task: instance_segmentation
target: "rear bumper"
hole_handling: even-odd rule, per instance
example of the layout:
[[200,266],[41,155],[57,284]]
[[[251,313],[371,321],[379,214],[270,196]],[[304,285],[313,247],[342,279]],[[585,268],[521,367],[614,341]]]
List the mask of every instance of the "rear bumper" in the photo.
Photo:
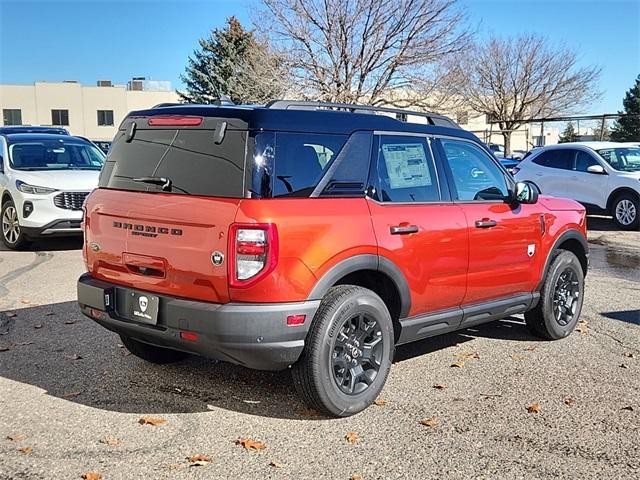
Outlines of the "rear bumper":
[[[115,289],[120,288],[116,285],[93,278],[87,273],[78,279],[78,302],[83,313],[107,329],[152,345],[174,349],[229,362],[260,370],[282,370],[296,362],[302,352],[307,331],[320,302],[319,300],[293,303],[263,304],[234,303],[220,304],[186,300],[160,295],[160,302],[157,325],[146,325],[121,317],[115,304]],[[287,315],[306,314],[306,320],[302,326],[286,326]],[[197,341],[186,341],[179,336],[181,331],[198,333]],[[91,308],[104,313],[98,318],[91,314]]]

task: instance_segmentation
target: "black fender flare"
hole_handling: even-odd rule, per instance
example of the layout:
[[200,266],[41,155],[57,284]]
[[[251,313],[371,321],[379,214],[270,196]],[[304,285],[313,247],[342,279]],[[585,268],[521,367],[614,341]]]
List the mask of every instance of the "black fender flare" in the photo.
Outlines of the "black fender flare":
[[[559,248],[557,247],[568,240],[577,240],[583,248],[586,256],[588,267],[589,261],[589,250],[588,241],[580,231],[573,229],[569,229],[557,237],[550,250],[546,260],[540,281],[535,291],[540,292],[542,289],[543,283],[555,253]],[[586,268],[585,270],[585,277],[586,275]]]
[[344,276],[362,270],[374,270],[386,274],[392,281],[395,285],[399,293],[401,306],[400,313],[400,318],[404,318],[408,316],[411,306],[411,298],[409,286],[404,275],[398,266],[386,257],[370,254],[363,254],[348,258],[338,263],[329,269],[318,281],[308,296],[308,300],[318,300],[322,299],[329,289]]

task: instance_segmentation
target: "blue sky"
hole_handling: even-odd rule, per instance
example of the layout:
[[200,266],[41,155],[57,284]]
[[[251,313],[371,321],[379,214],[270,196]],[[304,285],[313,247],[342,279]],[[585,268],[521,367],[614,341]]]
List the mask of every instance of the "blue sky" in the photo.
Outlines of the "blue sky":
[[[37,80],[74,80],[93,85],[97,79],[109,79],[122,84],[135,75],[161,80],[171,80],[175,88],[180,86],[179,77],[199,38],[206,35],[210,29],[222,25],[226,17],[233,15],[249,25],[251,0],[66,0],[0,0],[0,83],[30,83]],[[482,36],[492,33],[510,35],[525,32],[537,32],[545,35],[553,42],[577,49],[584,64],[596,64],[602,67],[600,88],[604,93],[601,101],[589,107],[587,113],[610,113],[621,109],[622,97],[640,72],[640,0],[535,0],[461,0],[461,6],[467,10],[470,22]]]

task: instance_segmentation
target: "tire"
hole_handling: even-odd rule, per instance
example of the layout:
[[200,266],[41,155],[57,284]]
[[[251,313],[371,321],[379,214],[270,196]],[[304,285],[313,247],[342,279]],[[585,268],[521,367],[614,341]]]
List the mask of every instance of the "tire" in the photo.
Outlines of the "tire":
[[394,351],[394,335],[392,319],[386,306],[379,296],[372,291],[358,286],[342,285],[331,288],[322,301],[315,315],[306,339],[305,348],[300,359],[292,368],[292,375],[295,387],[308,406],[328,416],[345,417],[358,413],[367,408],[379,395],[386,381],[392,363]]
[[141,342],[132,338],[120,335],[121,340],[125,347],[134,355],[148,362],[158,364],[165,364],[177,362],[186,358],[190,355],[187,353],[165,348],[155,346]]
[[614,221],[618,228],[626,230],[638,230],[640,227],[640,201],[638,196],[631,193],[622,193],[613,202],[611,213]]
[[21,250],[27,247],[30,243],[19,224],[18,212],[14,203],[11,199],[2,204],[0,211],[0,235],[5,246],[12,250]]
[[550,340],[557,340],[567,337],[574,329],[579,319],[582,307],[584,295],[584,274],[579,260],[571,251],[561,250],[555,254],[544,280],[540,299],[537,306],[525,314],[525,321],[530,331],[536,336]]

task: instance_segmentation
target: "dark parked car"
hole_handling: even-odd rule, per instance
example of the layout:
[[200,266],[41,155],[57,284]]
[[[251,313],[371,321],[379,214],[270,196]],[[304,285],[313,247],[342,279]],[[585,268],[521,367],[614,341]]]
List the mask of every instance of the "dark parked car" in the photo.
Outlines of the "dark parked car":
[[23,133],[53,134],[62,135],[71,135],[67,129],[59,127],[39,126],[26,126],[8,126],[0,127],[0,135],[5,135]]

